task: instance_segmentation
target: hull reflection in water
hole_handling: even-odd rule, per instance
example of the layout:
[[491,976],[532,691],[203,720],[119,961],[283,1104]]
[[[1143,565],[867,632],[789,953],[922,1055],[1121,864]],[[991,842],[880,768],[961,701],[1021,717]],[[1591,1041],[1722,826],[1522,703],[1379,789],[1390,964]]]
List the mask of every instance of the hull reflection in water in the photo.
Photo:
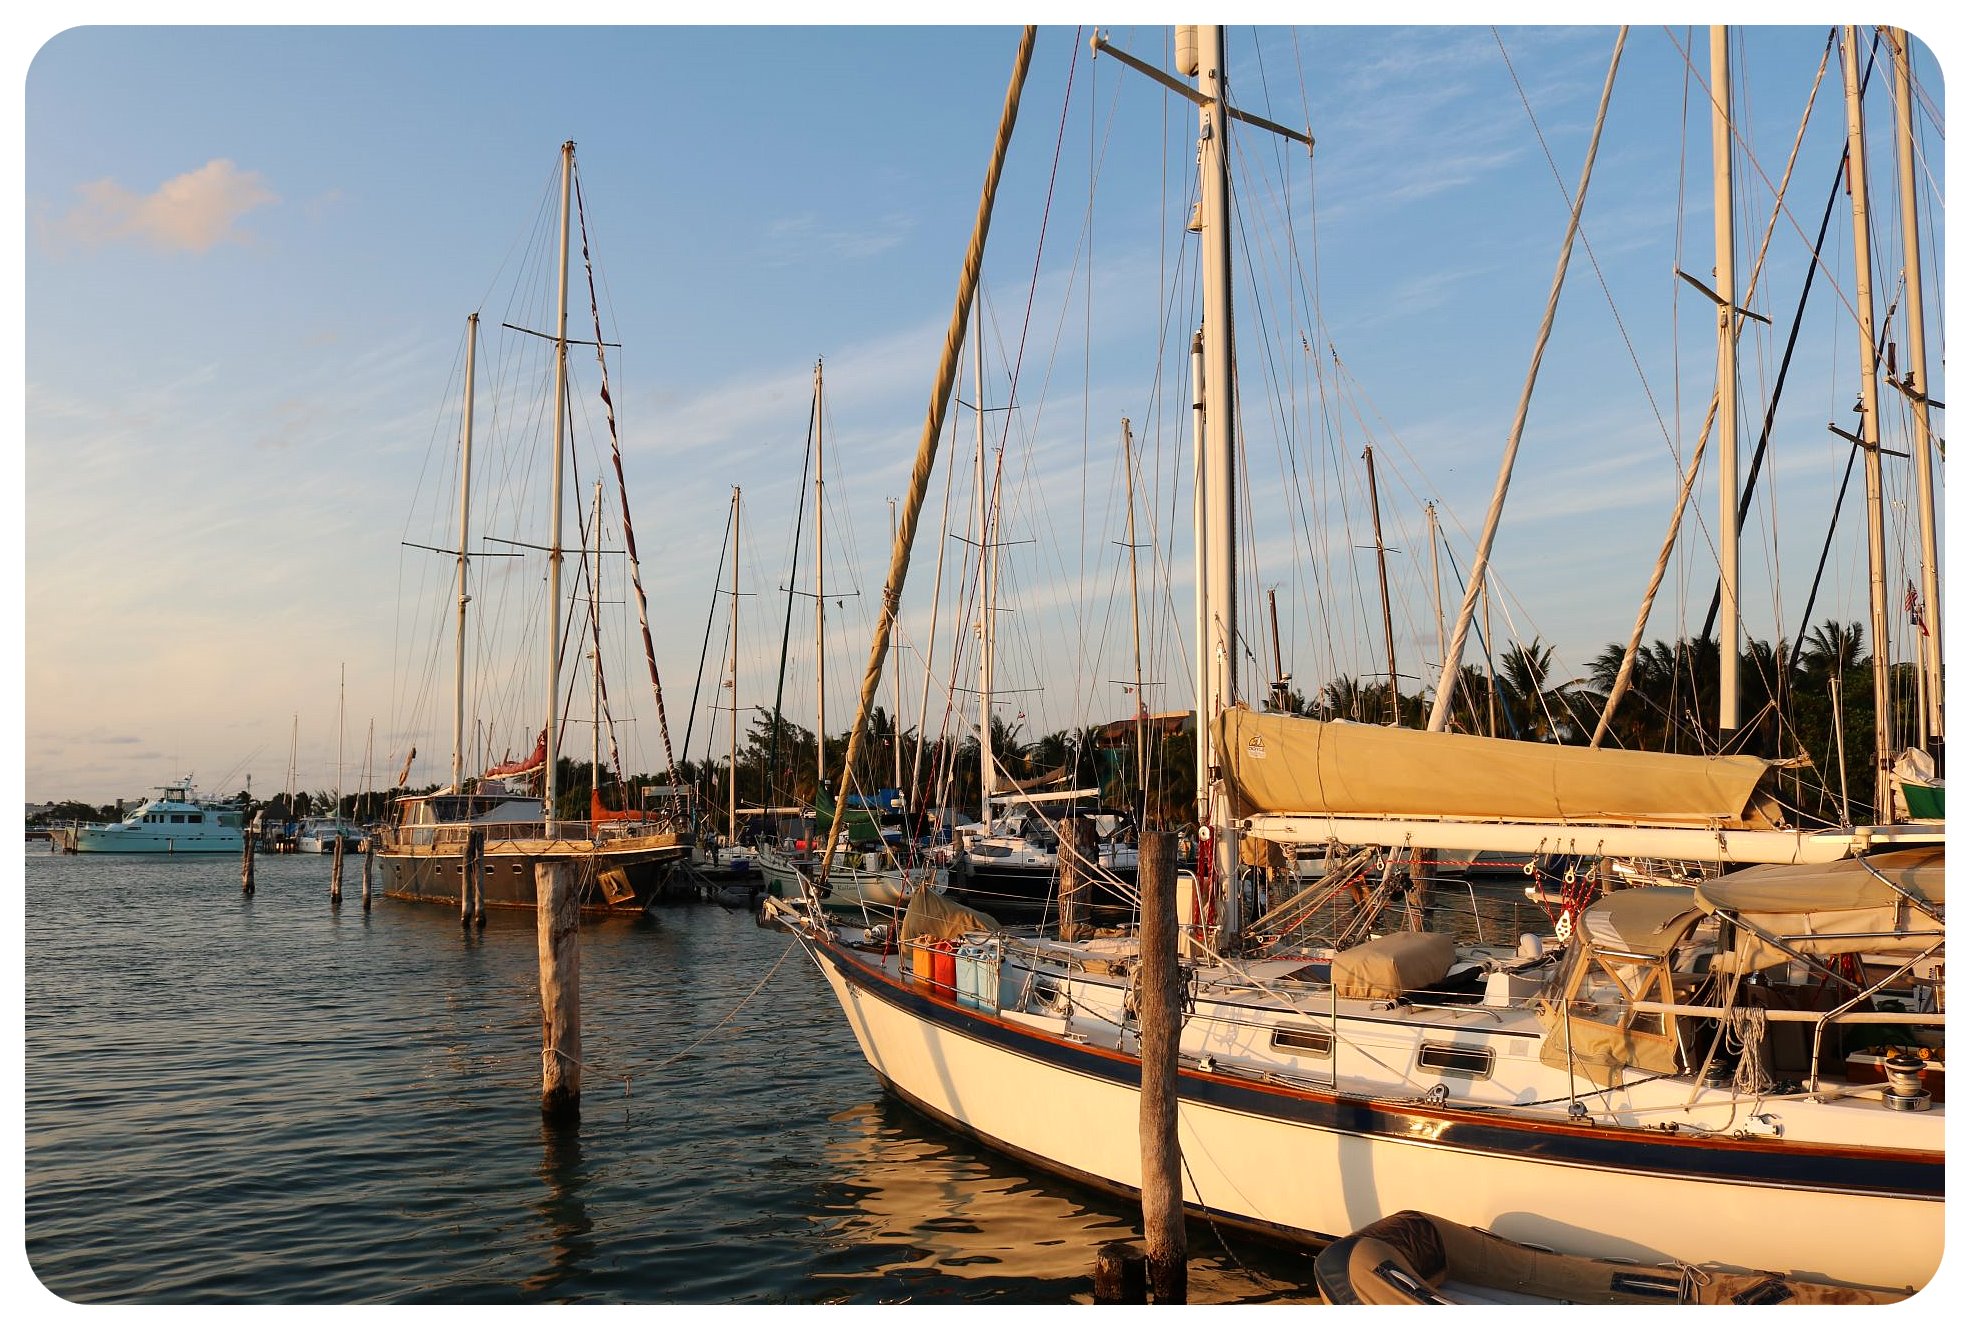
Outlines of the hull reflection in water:
[[[890,1096],[847,1109],[832,1119],[842,1134],[828,1147],[826,1176],[817,1189],[816,1215],[826,1221],[838,1247],[816,1277],[840,1282],[839,1302],[867,1300],[858,1284],[878,1280],[890,1290],[905,1285],[910,1300],[932,1303],[1059,1300],[1090,1302],[1096,1253],[1106,1242],[1141,1240],[1140,1210],[1128,1201],[1069,1183],[977,1146]],[[1192,1222],[1189,1229],[1189,1299],[1194,1304],[1316,1301],[1311,1258]]]

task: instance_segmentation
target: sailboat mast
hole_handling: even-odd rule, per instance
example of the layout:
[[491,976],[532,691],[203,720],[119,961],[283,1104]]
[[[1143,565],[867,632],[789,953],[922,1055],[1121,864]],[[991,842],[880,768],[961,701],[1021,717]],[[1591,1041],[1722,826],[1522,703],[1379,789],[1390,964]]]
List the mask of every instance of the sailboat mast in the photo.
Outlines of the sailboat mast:
[[1399,690],[1386,564],[1386,548],[1383,538],[1375,473],[1372,445],[1368,445],[1364,450],[1378,569],[1382,613],[1388,657],[1388,670],[1391,692],[1391,723],[1399,727],[1401,723]]
[[1130,577],[1134,715],[1135,719],[1137,790],[1136,806],[1133,811],[1139,826],[1146,817],[1148,778],[1146,748],[1146,709],[1143,700],[1141,632],[1133,476],[1134,470],[1132,431],[1129,419],[1125,416],[1122,420],[1122,445],[1127,507],[1127,539]]
[[[896,642],[896,626],[892,621],[889,652],[896,661],[895,668],[891,670],[892,692],[892,707],[890,745],[892,750],[893,786],[899,791],[903,790],[902,771],[902,754],[900,738],[901,678],[901,661]],[[891,544],[894,548],[897,531],[896,499],[890,497],[889,502]]]
[[736,816],[737,798],[736,738],[737,734],[737,662],[739,646],[739,605],[737,579],[741,501],[741,488],[734,485],[732,495],[732,582],[730,604],[731,633],[728,683],[730,689],[728,751],[728,819],[727,846],[736,848],[738,844]]
[[464,761],[464,739],[467,607],[469,603],[468,581],[471,459],[473,432],[474,384],[478,313],[468,315],[464,375],[464,398],[461,437],[459,528],[457,563],[455,664],[454,673],[454,725],[450,788],[453,793],[461,792]]
[[[340,666],[338,698],[338,729],[337,764],[334,817],[339,821],[342,816],[345,714],[346,700],[346,662]],[[337,833],[339,839],[340,831],[338,824]]]
[[1847,113],[1849,184],[1854,216],[1853,247],[1856,273],[1855,312],[1861,357],[1860,387],[1862,411],[1860,429],[1866,490],[1875,721],[1874,815],[1884,823],[1892,816],[1889,776],[1892,761],[1890,740],[1889,645],[1886,614],[1885,553],[1881,460],[1879,451],[1878,366],[1875,340],[1863,114],[1859,91],[1859,56],[1857,27],[1843,26],[1843,67]]
[[1446,650],[1445,625],[1442,602],[1439,556],[1439,545],[1438,520],[1434,501],[1425,504],[1431,544],[1431,563],[1437,634],[1438,655],[1441,660]]
[[1720,584],[1719,701],[1719,746],[1727,745],[1740,723],[1740,655],[1742,632],[1738,587],[1741,569],[1740,536],[1737,514],[1739,462],[1734,244],[1734,209],[1729,28],[1713,24],[1710,30],[1714,221],[1717,310],[1717,355]]
[[1920,643],[1927,682],[1926,732],[1939,754],[1945,724],[1942,709],[1942,634],[1931,429],[1927,379],[1923,289],[1913,153],[1912,93],[1913,73],[1909,34],[1902,28],[1888,31],[1895,49],[1896,89],[1896,142],[1905,280],[1904,298],[1907,321],[1907,375],[1904,386],[1913,412],[1916,497],[1922,552],[1920,569],[1923,619]]
[[825,654],[824,531],[824,427],[822,362],[817,359],[815,370],[815,479],[814,492],[817,706],[817,775],[816,786],[817,796],[826,789]]
[[976,494],[980,568],[980,658],[978,719],[980,739],[980,822],[989,826],[991,819],[991,798],[996,786],[991,724],[994,654],[994,552],[986,480],[986,445],[982,300],[973,305],[974,327],[973,331],[975,416],[977,441]]
[[561,148],[561,219],[555,359],[554,418],[546,630],[548,650],[542,792],[544,830],[550,839],[556,834],[556,806],[558,791],[558,683],[563,659],[559,623],[561,575],[563,559],[562,536],[563,478],[568,360],[567,321],[571,187],[575,144],[569,139]]
[[594,547],[594,557],[590,575],[590,619],[592,638],[592,704],[593,710],[591,768],[591,818],[599,806],[602,777],[600,736],[602,709],[601,684],[601,653],[599,580],[601,561],[601,522],[602,482],[594,481],[591,530]]
[[1489,575],[1489,561],[1543,357],[1552,330],[1588,190],[1615,79],[1628,30],[1625,25],[1618,30],[1595,121],[1576,188],[1572,196],[1572,205],[1528,371],[1522,386],[1499,471],[1457,619],[1442,660],[1439,680],[1425,729],[1443,732],[1448,725],[1461,659],[1479,597]]
[[1208,808],[1198,812],[1212,827],[1213,879],[1224,890],[1223,937],[1227,942],[1238,937],[1236,836],[1213,730],[1217,716],[1234,703],[1237,693],[1237,642],[1235,484],[1236,479],[1231,282],[1231,237],[1224,30],[1220,25],[1197,26],[1200,137],[1200,207],[1203,293],[1204,458],[1200,468],[1208,590],[1206,641],[1200,644],[1200,666],[1207,676],[1206,710],[1197,717],[1208,761],[1198,776],[1208,792]]

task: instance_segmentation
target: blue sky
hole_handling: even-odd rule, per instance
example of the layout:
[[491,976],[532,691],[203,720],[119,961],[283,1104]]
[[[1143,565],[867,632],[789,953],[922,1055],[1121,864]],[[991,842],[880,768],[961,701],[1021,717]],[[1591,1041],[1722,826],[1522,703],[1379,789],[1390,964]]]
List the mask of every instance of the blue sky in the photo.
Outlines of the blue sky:
[[[129,797],[189,771],[207,788],[279,790],[290,763],[317,790],[341,784],[386,783],[415,743],[414,782],[442,779],[449,746],[448,563],[403,543],[448,544],[462,321],[483,310],[482,377],[497,363],[496,324],[541,307],[514,282],[564,140],[573,138],[604,299],[612,387],[674,743],[683,742],[733,485],[743,487],[740,706],[770,700],[815,360],[826,362],[830,730],[847,721],[886,560],[889,501],[904,491],[1017,38],[1016,28],[95,28],[37,35],[24,52],[24,770],[29,799]],[[1248,690],[1270,669],[1262,593],[1276,589],[1287,667],[1301,686],[1384,668],[1359,454],[1375,446],[1406,690],[1435,675],[1436,638],[1422,504],[1435,499],[1458,564],[1467,568],[1544,303],[1572,189],[1613,42],[1612,28],[1232,29],[1237,101],[1317,137],[1313,161],[1241,135],[1241,388],[1252,499]],[[1006,434],[1004,712],[1029,734],[1126,714],[1129,643],[1117,437],[1126,414],[1144,451],[1140,524],[1151,706],[1183,707],[1189,556],[1181,349],[1194,322],[1194,247],[1181,230],[1195,115],[1061,26],[1043,27],[986,256],[987,406],[1003,406],[1017,356],[1019,410],[989,417]],[[1564,679],[1628,629],[1713,381],[1714,315],[1673,272],[1710,273],[1709,128],[1679,42],[1707,77],[1704,31],[1635,27],[1626,50],[1578,248],[1495,555],[1494,635],[1555,643]],[[1855,398],[1855,338],[1825,277],[1853,286],[1843,201],[1786,402],[1776,497],[1746,532],[1749,631],[1792,635],[1845,458],[1825,429]],[[1743,32],[1740,270],[1756,247],[1826,40],[1824,25]],[[1828,66],[1756,307],[1781,327],[1746,337],[1746,394],[1763,403],[1842,138],[1837,56]],[[539,725],[537,651],[523,645],[539,559],[483,560],[474,604],[515,620],[475,640],[488,751],[525,747]],[[938,472],[906,598],[905,720],[916,722],[939,530],[964,527],[973,423],[956,411],[959,506],[945,520]],[[661,764],[630,611],[605,588],[611,703],[633,771]],[[1649,637],[1695,631],[1709,597],[1716,500],[1708,477]],[[497,493],[534,466],[487,434],[478,507],[509,539],[541,540],[540,500]],[[1856,485],[1814,619],[1866,617]],[[1899,267],[1885,78],[1869,97],[1879,270]],[[1927,197],[1942,248],[1941,74],[1919,47]],[[798,602],[788,711],[813,712],[811,601]],[[946,694],[960,541],[949,540],[930,728]],[[690,757],[725,744],[708,708],[727,631],[718,609]],[[1165,65],[1166,28],[1115,29],[1116,44]],[[578,355],[579,435],[596,422],[592,351]],[[1944,401],[1940,333],[1930,334],[1930,378]]]

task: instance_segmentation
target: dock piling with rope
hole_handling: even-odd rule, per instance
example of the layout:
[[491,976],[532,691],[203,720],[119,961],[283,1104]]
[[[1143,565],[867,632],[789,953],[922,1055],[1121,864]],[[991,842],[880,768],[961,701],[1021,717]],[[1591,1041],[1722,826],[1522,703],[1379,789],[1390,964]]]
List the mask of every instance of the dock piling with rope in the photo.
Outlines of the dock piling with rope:
[[542,1117],[549,1125],[569,1125],[579,1122],[581,1053],[580,1010],[580,911],[575,868],[563,862],[540,862],[535,865],[538,955],[542,1019]]

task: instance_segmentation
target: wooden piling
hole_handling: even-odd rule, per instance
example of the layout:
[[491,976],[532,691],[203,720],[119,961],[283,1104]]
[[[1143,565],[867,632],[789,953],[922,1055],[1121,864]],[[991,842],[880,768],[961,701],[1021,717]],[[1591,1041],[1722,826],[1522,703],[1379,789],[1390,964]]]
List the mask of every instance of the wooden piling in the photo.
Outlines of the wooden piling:
[[361,882],[362,889],[361,894],[363,910],[366,914],[370,911],[372,902],[372,887],[375,852],[375,839],[373,834],[365,837]]
[[1093,1301],[1097,1304],[1126,1305],[1143,1305],[1146,1301],[1146,1262],[1143,1252],[1133,1243],[1114,1241],[1102,1245],[1097,1251]]
[[1059,844],[1058,861],[1060,913],[1059,936],[1062,941],[1080,941],[1088,935],[1088,903],[1097,866],[1096,834],[1092,821],[1084,816],[1070,816],[1061,820],[1058,829]]
[[342,898],[342,892],[344,857],[343,841],[338,831],[332,855],[332,862],[330,896],[331,903],[339,904]]
[[1174,837],[1168,830],[1144,831],[1139,844],[1138,878],[1142,904],[1136,996],[1141,1082],[1139,1121],[1142,1167],[1141,1194],[1150,1300],[1159,1304],[1181,1304],[1187,1300],[1186,1242],[1177,1126],[1181,975],[1178,963],[1175,890],[1176,860]]
[[460,897],[460,921],[462,929],[472,924],[474,895],[480,886],[484,845],[484,830],[475,827],[468,830],[464,849],[461,856]]
[[255,835],[253,829],[248,828],[243,836],[241,875],[242,894],[250,896],[255,894]]
[[542,1013],[542,1116],[550,1124],[571,1124],[579,1121],[581,1044],[579,992],[579,904],[575,868],[568,863],[539,863],[535,864],[538,954]]

